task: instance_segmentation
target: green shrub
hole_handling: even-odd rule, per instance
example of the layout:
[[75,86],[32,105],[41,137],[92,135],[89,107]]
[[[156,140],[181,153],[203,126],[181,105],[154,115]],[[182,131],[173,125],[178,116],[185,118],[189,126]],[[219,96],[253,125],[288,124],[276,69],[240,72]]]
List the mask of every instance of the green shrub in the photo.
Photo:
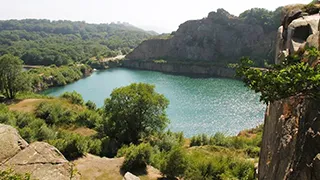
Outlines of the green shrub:
[[11,169],[7,169],[9,170],[0,170],[0,180],[31,180],[30,176],[31,175],[27,173],[23,174],[20,174],[16,173]]
[[80,126],[85,126],[89,128],[94,128],[99,127],[102,123],[102,117],[96,111],[88,110],[84,110],[77,116],[75,120],[77,124],[82,125]]
[[174,133],[170,131],[168,131],[164,133],[158,133],[157,135],[150,137],[152,138],[148,140],[153,147],[158,147],[160,151],[170,151],[173,147],[178,146],[182,146],[184,143],[184,137],[182,132],[178,133]]
[[89,153],[97,155],[100,155],[102,150],[102,141],[98,139],[92,139],[94,140],[89,140],[88,143],[89,149]]
[[84,103],[84,101],[81,95],[82,94],[80,94],[75,91],[71,92],[67,92],[63,93],[60,97],[70,100],[70,102],[74,104],[83,105]]
[[131,145],[129,146],[125,152],[125,160],[122,165],[121,168],[123,171],[142,170],[146,171],[147,164],[150,163],[150,159],[152,151],[152,148],[150,144],[147,144],[143,143],[137,146],[133,145]]
[[36,117],[43,119],[44,119],[47,124],[50,125],[69,124],[74,122],[75,118],[75,114],[76,114],[71,108],[66,106],[61,103],[51,102],[41,102],[37,107],[35,113]]
[[206,134],[202,134],[202,135],[193,136],[191,139],[190,145],[191,147],[194,146],[201,146],[208,145],[210,142],[210,140]]
[[221,153],[208,155],[198,150],[189,154],[190,165],[185,173],[185,179],[195,180],[202,179],[213,179],[217,180],[232,179],[237,179],[254,180],[254,163],[241,158],[237,156],[228,155]]
[[165,159],[161,165],[160,170],[165,176],[169,178],[182,177],[187,169],[187,168],[189,164],[185,151],[181,148],[179,147],[175,147],[177,148],[173,148],[165,158]]
[[96,110],[96,108],[97,108],[95,103],[89,100],[90,101],[87,101],[85,105],[86,105],[86,107],[90,110]]
[[72,160],[82,156],[88,152],[89,152],[89,139],[80,135],[71,133],[60,132],[58,136],[58,139],[50,140],[49,139],[49,143],[57,148],[68,160]]
[[258,147],[253,147],[251,146],[247,148],[246,149],[245,151],[249,157],[254,158],[258,158],[260,153],[260,148]]
[[14,126],[16,125],[16,119],[13,113],[11,113],[6,105],[2,104],[0,104],[0,123],[2,123]]
[[167,152],[165,151],[159,151],[159,149],[155,148],[153,150],[152,156],[151,154],[150,162],[152,166],[158,169],[160,169],[162,164],[164,163],[165,158],[167,154]]
[[51,140],[56,138],[56,131],[52,130],[52,129],[47,127],[46,125],[42,125],[38,131],[37,130],[36,138],[38,141]]

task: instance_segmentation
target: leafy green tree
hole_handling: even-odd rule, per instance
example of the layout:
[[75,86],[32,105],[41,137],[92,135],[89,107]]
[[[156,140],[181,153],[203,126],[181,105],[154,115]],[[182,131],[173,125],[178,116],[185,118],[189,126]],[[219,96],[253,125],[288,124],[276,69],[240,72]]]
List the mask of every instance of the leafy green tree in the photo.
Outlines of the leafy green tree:
[[104,126],[104,131],[110,138],[115,139],[118,143],[123,144],[138,143],[141,138],[147,137],[152,134],[158,132],[162,132],[167,125],[169,121],[166,115],[166,111],[164,110],[168,107],[169,102],[163,95],[156,92],[154,86],[152,85],[140,83],[135,83],[128,86],[115,89],[111,94],[111,96],[105,100],[104,110],[108,118]]
[[26,77],[26,74],[22,72],[22,62],[19,58],[9,54],[0,57],[0,92],[4,93],[7,98],[11,99],[15,98],[16,94],[20,91],[29,90],[30,88],[30,83]]

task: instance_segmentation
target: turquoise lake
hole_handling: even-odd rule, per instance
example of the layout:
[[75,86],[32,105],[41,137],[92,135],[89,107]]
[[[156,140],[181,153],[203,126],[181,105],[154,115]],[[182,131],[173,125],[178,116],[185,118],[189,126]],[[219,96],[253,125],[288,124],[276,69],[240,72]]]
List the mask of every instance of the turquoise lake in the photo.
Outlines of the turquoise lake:
[[58,96],[63,93],[69,91],[76,91],[80,93],[86,101],[91,100],[95,102],[99,107],[103,106],[104,99],[108,97],[114,88],[128,85],[135,82],[142,82],[156,85],[156,91],[165,95],[170,100],[170,104],[167,110],[167,114],[171,122],[168,128],[173,131],[183,131],[185,136],[189,137],[193,135],[204,133],[211,135],[220,132],[230,135],[235,135],[241,130],[255,127],[263,122],[265,107],[263,103],[259,102],[259,95],[250,90],[240,81],[222,78],[195,78],[191,77],[165,74],[158,72],[135,70],[120,68],[94,72],[91,76],[80,80],[74,83],[61,87],[52,88],[43,92],[43,94]]

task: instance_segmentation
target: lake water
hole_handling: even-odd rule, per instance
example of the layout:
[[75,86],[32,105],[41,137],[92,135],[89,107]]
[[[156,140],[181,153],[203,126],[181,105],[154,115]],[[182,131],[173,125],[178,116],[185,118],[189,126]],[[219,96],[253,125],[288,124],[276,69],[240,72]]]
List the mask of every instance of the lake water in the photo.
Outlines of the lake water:
[[91,100],[95,102],[99,107],[103,106],[104,99],[108,97],[114,88],[128,85],[135,82],[153,83],[156,87],[156,91],[165,95],[171,101],[167,111],[170,121],[169,129],[173,131],[183,131],[185,136],[189,137],[196,134],[205,133],[209,135],[213,135],[217,132],[222,132],[229,135],[235,135],[240,131],[244,129],[252,128],[262,123],[264,117],[265,105],[259,102],[259,95],[248,89],[242,82],[235,80],[220,78],[195,78],[183,76],[165,74],[158,72],[135,70],[118,68],[108,70],[95,72],[89,77],[80,80],[72,84],[62,87],[52,88],[43,92],[48,95],[57,96],[67,91],[76,91],[80,93],[86,101]]

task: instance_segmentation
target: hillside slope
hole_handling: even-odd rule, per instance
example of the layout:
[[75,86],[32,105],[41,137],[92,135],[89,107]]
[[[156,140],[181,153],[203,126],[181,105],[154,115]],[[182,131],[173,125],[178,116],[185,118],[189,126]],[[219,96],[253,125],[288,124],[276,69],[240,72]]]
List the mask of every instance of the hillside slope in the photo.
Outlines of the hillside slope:
[[82,62],[90,60],[101,60],[107,57],[114,57],[120,54],[126,54],[133,48],[137,47],[142,41],[149,38],[154,35],[154,33],[145,31],[126,23],[94,24],[90,24],[83,22],[63,21],[61,20],[57,21],[30,19],[25,19],[23,20],[10,20],[0,21],[0,56],[4,54],[10,53],[21,58],[27,65],[49,65],[53,64],[60,65],[65,65],[74,62]]

